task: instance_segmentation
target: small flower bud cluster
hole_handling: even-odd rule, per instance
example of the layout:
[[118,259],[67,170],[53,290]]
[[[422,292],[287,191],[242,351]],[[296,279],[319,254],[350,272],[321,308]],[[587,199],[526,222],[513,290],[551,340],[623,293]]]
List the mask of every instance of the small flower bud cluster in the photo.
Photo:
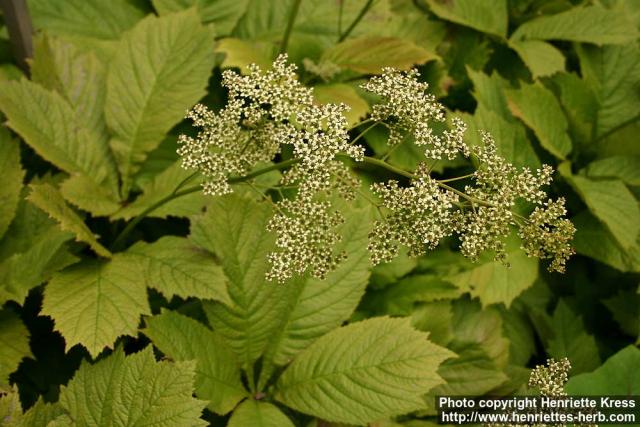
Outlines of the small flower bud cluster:
[[417,256],[424,254],[426,250],[435,248],[442,238],[452,233],[456,215],[452,208],[458,201],[458,197],[453,193],[439,188],[436,182],[426,175],[416,180],[408,187],[400,187],[397,181],[390,181],[384,184],[372,184],[372,190],[383,202],[383,206],[389,210],[390,214],[382,221],[376,221],[370,236],[369,250],[373,264],[389,261],[398,254],[398,244],[408,246],[410,255]]
[[529,217],[529,221],[520,228],[519,235],[523,243],[522,248],[527,255],[537,257],[541,259],[553,259],[548,267],[550,271],[564,272],[567,260],[575,253],[571,245],[572,238],[576,230],[574,226],[568,219],[564,218],[566,211],[563,197],[555,201],[549,200],[541,206],[536,207]]
[[278,203],[278,210],[268,224],[267,229],[276,233],[277,237],[276,244],[278,250],[267,256],[272,268],[267,272],[267,279],[284,282],[296,274],[302,274],[309,269],[312,276],[322,279],[340,263],[346,257],[345,253],[334,254],[334,247],[340,241],[341,237],[334,229],[343,223],[343,217],[336,211],[332,212],[330,203],[326,201],[312,201],[298,198],[291,200],[284,200]]
[[390,129],[389,144],[394,145],[401,143],[407,132],[413,136],[416,144],[428,146],[425,150],[426,157],[434,159],[446,158],[453,159],[460,153],[469,156],[468,148],[463,141],[463,136],[466,129],[466,124],[458,118],[453,120],[453,129],[440,135],[435,134],[430,122],[445,122],[444,107],[436,101],[433,95],[425,93],[428,84],[417,81],[419,74],[415,69],[405,72],[399,72],[391,68],[384,68],[382,75],[372,77],[362,88],[382,98],[382,103],[373,106],[371,115],[374,120],[386,122]]
[[542,396],[549,397],[562,397],[567,395],[564,389],[564,387],[568,379],[568,373],[571,369],[571,365],[568,359],[564,358],[558,361],[552,358],[547,360],[547,366],[539,365],[531,372],[528,386],[538,388]]

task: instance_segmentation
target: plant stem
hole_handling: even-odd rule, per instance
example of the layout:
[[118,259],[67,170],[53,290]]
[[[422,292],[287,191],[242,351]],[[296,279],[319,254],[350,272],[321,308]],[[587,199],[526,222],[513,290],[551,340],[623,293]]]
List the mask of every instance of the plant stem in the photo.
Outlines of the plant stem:
[[354,144],[361,138],[370,130],[375,127],[378,123],[379,122],[375,122],[369,126],[364,130],[355,138],[351,141],[351,144]]
[[338,42],[344,41],[351,33],[363,18],[366,14],[372,5],[374,0],[368,0],[357,16],[344,33],[339,36]]
[[279,53],[282,54],[286,53],[289,41],[294,24],[298,13],[301,0],[293,0],[293,2],[289,17],[283,38],[280,46]]
[[452,182],[461,180],[472,177],[476,174],[474,173],[470,173],[472,174],[469,174],[457,177],[440,180],[438,180],[438,182],[443,183]]
[[[120,233],[116,238],[111,246],[111,251],[117,251],[121,249],[128,236],[143,219],[158,208],[171,201],[178,198],[201,190],[201,185],[196,185],[180,191],[175,191],[150,206],[132,220]],[[286,168],[299,162],[299,159],[290,159],[285,161],[254,171],[246,175],[238,177],[232,177],[227,181],[231,184],[244,182],[274,170],[278,170]]]

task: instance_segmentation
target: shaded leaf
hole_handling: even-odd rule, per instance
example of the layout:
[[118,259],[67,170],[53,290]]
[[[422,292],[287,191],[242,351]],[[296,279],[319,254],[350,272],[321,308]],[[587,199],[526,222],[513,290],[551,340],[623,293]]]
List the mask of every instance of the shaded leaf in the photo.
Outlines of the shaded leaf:
[[7,309],[0,310],[0,392],[8,390],[9,380],[9,375],[15,371],[24,357],[32,356],[29,345],[29,332],[18,315]]
[[566,385],[565,389],[569,395],[590,395],[631,396],[640,394],[640,376],[632,374],[640,371],[640,349],[634,346],[630,345],[615,354],[605,361],[603,365],[591,373],[584,373],[571,378]]
[[627,185],[636,186],[640,186],[640,156],[614,156],[591,162],[585,169],[586,175],[591,178],[616,178],[624,181]]
[[561,52],[551,44],[537,40],[527,40],[521,41],[515,40],[509,43],[509,44],[518,54],[531,72],[534,78],[549,76],[565,69],[565,58]]
[[246,67],[251,64],[255,64],[261,67],[261,69],[269,69],[272,63],[272,48],[267,45],[257,42],[228,37],[219,41],[216,46],[216,52],[220,52],[226,54],[221,65],[224,68],[230,68],[234,67],[239,68],[241,72],[246,72]]
[[284,414],[273,404],[266,402],[261,402],[253,400],[246,400],[235,410],[229,421],[228,427],[244,427],[250,425],[257,427],[294,427],[294,425],[288,417]]
[[215,24],[216,33],[221,36],[230,34],[236,25],[238,21],[246,11],[249,0],[152,0],[154,7],[161,15],[181,11],[196,5],[198,12],[202,19],[203,23],[211,23]]
[[508,17],[507,2],[504,0],[459,0],[448,2],[444,2],[437,0],[425,0],[431,10],[440,18],[473,28],[480,31],[504,37],[507,32],[507,25]]
[[233,352],[217,334],[195,320],[171,311],[165,311],[160,315],[145,319],[146,328],[141,331],[150,338],[154,345],[167,356],[176,361],[183,361],[196,360],[195,390],[198,397],[209,402],[207,408],[219,414],[225,414],[232,410],[248,394],[241,382],[240,370]]
[[17,210],[25,172],[22,168],[20,161],[20,147],[19,143],[11,138],[8,131],[4,128],[0,128],[0,169],[3,173],[3,184],[0,190],[0,239],[4,235],[13,219]]

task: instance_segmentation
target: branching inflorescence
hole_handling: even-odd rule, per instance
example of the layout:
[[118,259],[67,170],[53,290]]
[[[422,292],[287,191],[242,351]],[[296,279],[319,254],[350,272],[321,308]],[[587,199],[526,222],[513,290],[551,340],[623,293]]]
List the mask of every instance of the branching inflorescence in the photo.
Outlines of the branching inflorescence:
[[[277,234],[276,249],[269,257],[271,269],[267,274],[269,279],[283,282],[295,275],[307,272],[322,279],[347,256],[334,248],[341,239],[338,228],[344,219],[333,202],[336,195],[351,201],[360,190],[361,182],[348,165],[355,161],[382,167],[401,176],[403,180],[391,180],[370,185],[381,217],[373,224],[368,247],[374,264],[393,259],[404,245],[416,256],[436,247],[445,237],[456,236],[459,240],[461,253],[475,261],[484,251],[493,251],[496,259],[506,262],[505,240],[515,227],[527,255],[551,260],[549,270],[562,272],[573,251],[570,244],[575,228],[565,217],[564,200],[549,200],[541,188],[551,182],[552,168],[546,165],[535,171],[526,168],[518,169],[498,155],[496,145],[489,133],[482,133],[482,145],[470,146],[463,141],[467,125],[458,118],[452,118],[450,129],[437,134],[432,124],[446,122],[445,109],[426,91],[428,85],[419,81],[418,71],[401,72],[387,68],[361,87],[381,98],[381,102],[373,106],[369,122],[384,124],[389,130],[389,146],[395,146],[409,139],[422,148],[427,159],[453,159],[458,156],[470,157],[479,165],[473,174],[441,181],[433,178],[427,165],[421,164],[413,171],[402,170],[379,159],[365,156],[365,149],[351,135],[345,113],[349,107],[343,104],[316,104],[311,90],[297,80],[295,65],[288,64],[286,55],[281,55],[266,73],[253,64],[245,76],[229,71],[224,72],[223,85],[230,91],[227,107],[215,113],[198,104],[188,115],[200,131],[196,138],[181,136],[179,152],[185,168],[198,170],[204,177],[204,193],[221,196],[232,191],[229,181],[252,172],[260,163],[273,162],[287,168],[279,184],[297,189],[293,198],[280,198],[275,204],[275,213],[267,228]],[[515,212],[516,204],[521,200],[533,205],[533,212],[527,218]],[[469,183],[461,189],[450,185],[456,180]]]

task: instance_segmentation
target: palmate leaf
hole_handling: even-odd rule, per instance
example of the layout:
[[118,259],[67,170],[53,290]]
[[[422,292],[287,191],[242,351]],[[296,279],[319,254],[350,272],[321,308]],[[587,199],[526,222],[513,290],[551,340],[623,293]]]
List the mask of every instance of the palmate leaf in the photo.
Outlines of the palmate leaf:
[[138,242],[126,251],[126,255],[132,263],[136,263],[146,286],[156,289],[169,299],[176,295],[183,298],[194,297],[202,299],[217,300],[229,304],[231,301],[226,286],[227,279],[222,269],[211,254],[195,245],[184,238],[171,236],[166,236],[153,243]]
[[192,397],[195,372],[195,362],[156,362],[150,346],[140,352],[126,357],[121,347],[111,355],[93,365],[84,362],[66,387],[61,388],[60,404],[76,425],[103,427],[142,425],[151,425],[161,427],[174,427],[203,426],[208,424],[199,418],[206,403]]
[[391,67],[402,70],[406,70],[416,65],[422,64],[430,60],[437,58],[436,54],[430,52],[408,40],[390,37],[370,36],[364,36],[344,41],[324,51],[321,61],[326,61],[347,69],[366,74],[375,73],[381,73],[383,67]]
[[0,169],[3,173],[3,184],[0,190],[0,239],[4,235],[13,219],[17,209],[23,181],[25,173],[21,166],[20,159],[20,147],[19,143],[11,138],[8,131],[4,128],[0,128]]
[[52,185],[47,183],[30,185],[31,191],[27,199],[58,222],[62,230],[72,232],[78,241],[87,243],[98,255],[105,257],[110,257],[112,253],[99,243],[94,235],[84,222],[66,203],[59,190]]
[[560,300],[554,312],[552,320],[552,326],[553,336],[549,341],[547,350],[550,355],[557,359],[567,357],[571,362],[571,370],[572,374],[576,374],[591,371],[600,365],[600,359],[596,342],[594,337],[585,331],[581,318],[575,314],[567,304],[562,300]]
[[207,407],[216,413],[224,415],[233,409],[244,398],[249,396],[241,381],[240,369],[234,353],[220,336],[195,320],[171,311],[166,311],[159,315],[145,319],[146,327],[141,331],[149,337],[155,346],[167,356],[176,361],[183,361],[196,360],[196,368],[195,390],[198,397],[209,402]]
[[289,362],[300,352],[321,336],[337,327],[351,316],[363,295],[368,282],[370,265],[369,254],[366,248],[373,214],[369,208],[352,209],[340,230],[343,241],[336,246],[336,251],[345,251],[347,258],[337,269],[329,273],[324,280],[305,277],[283,285],[286,289],[277,310],[278,327],[274,330],[267,347],[264,360],[268,363],[283,365]]
[[280,294],[290,290],[274,282],[266,282],[265,275],[269,267],[266,256],[274,248],[275,236],[265,232],[266,225],[272,215],[270,205],[236,195],[215,198],[204,215],[192,219],[190,239],[199,246],[217,255],[228,279],[228,292],[234,304],[228,306],[218,303],[204,303],[203,307],[212,326],[229,344],[237,354],[243,368],[248,368],[264,351],[273,332],[279,325],[277,308],[283,298]]
[[0,310],[0,392],[7,391],[9,382],[8,376],[17,369],[20,362],[24,357],[28,357],[32,355],[29,347],[29,332],[18,315],[7,309]]
[[191,7],[196,6],[203,23],[214,23],[217,35],[227,35],[231,33],[238,21],[245,12],[250,0],[152,0],[154,7],[160,15],[181,11]]
[[298,356],[282,375],[276,386],[276,398],[283,403],[301,412],[316,416],[328,421],[363,424],[376,420],[406,413],[424,407],[422,395],[444,381],[436,372],[441,362],[454,355],[447,350],[430,343],[427,339],[428,334],[414,330],[407,319],[394,319],[383,317],[369,319],[336,329],[318,340]]
[[55,327],[65,338],[67,349],[78,343],[86,347],[91,355],[95,357],[106,347],[112,345],[116,338],[122,335],[135,335],[141,314],[150,314],[145,284],[137,261],[124,255],[117,254],[110,261],[87,261],[56,273],[45,288],[42,314],[51,316],[55,323]]
[[167,132],[184,117],[185,111],[190,108],[204,95],[214,61],[212,32],[201,24],[195,9],[159,18],[152,16],[145,18],[123,37],[109,67],[107,79],[107,94],[105,108],[106,121],[114,135],[111,144],[122,178],[124,194],[128,194],[133,174],[137,171],[149,152],[158,146]]
[[507,94],[509,107],[513,115],[521,119],[527,126],[533,130],[542,147],[558,158],[564,159],[572,148],[572,143],[567,133],[568,123],[560,105],[552,92],[539,84],[521,84],[520,90],[509,90]]
[[8,117],[8,125],[15,131],[42,157],[64,171],[72,175],[79,174],[100,184],[117,182],[117,172],[105,140],[102,144],[101,137],[78,121],[75,111],[66,99],[56,92],[50,91],[35,83],[24,79],[16,82],[0,82],[0,110]]
[[274,405],[270,403],[251,400],[246,400],[235,410],[228,423],[228,427],[244,427],[250,425],[254,427],[294,427],[294,425],[288,417],[284,414]]
[[574,7],[564,12],[548,16],[542,16],[527,22],[520,26],[512,35],[512,39],[564,40],[598,44],[615,44],[632,43],[638,36],[638,32],[631,22],[621,10],[610,10],[598,5],[584,7]]
[[506,36],[507,30],[508,13],[506,0],[457,0],[454,2],[443,2],[436,0],[425,0],[434,14],[441,18],[455,23],[473,28],[477,30],[502,37]]

